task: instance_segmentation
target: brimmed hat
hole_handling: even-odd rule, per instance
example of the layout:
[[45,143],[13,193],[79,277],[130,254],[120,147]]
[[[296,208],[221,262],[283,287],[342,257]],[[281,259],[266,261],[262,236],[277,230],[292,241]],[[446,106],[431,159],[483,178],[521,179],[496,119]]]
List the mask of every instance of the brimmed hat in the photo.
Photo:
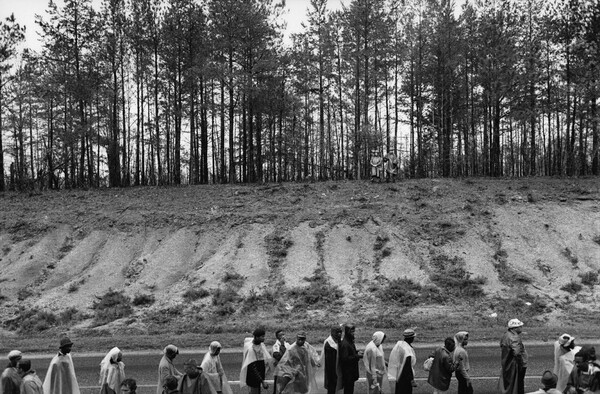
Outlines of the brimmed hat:
[[297,333],[297,338],[301,338],[306,339],[307,336],[305,331],[300,331],[302,332]]
[[70,337],[65,336],[60,339],[60,344],[59,348],[62,348],[69,345],[73,345],[73,342],[68,338]]
[[555,388],[557,384],[557,379],[558,381],[557,375],[548,370],[546,370],[543,374],[541,380],[542,385],[543,384],[544,388]]
[[519,319],[511,319],[508,323],[508,328],[515,328],[520,327],[524,325]]
[[22,358],[22,352],[18,350],[13,350],[8,353],[7,358],[10,360],[17,358]]
[[191,358],[184,362],[184,366],[193,366],[202,369],[200,365],[201,364],[198,364],[197,360],[193,358]]
[[414,338],[416,335],[415,331],[412,329],[405,329],[403,332],[404,339],[405,338]]

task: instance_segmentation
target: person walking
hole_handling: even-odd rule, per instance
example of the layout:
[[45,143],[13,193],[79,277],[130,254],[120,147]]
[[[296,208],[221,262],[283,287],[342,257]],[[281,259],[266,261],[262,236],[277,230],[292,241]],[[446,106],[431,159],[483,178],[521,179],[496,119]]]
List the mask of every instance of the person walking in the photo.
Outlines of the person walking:
[[391,351],[388,366],[388,378],[391,382],[395,382],[394,394],[412,394],[414,386],[416,387],[414,366],[416,365],[416,355],[412,345],[416,336],[414,329],[406,329],[403,333],[403,340],[399,340]]
[[354,385],[359,377],[359,361],[363,356],[363,351],[357,351],[355,344],[355,326],[352,324],[347,324],[344,328],[344,336],[339,347],[339,361],[341,372],[341,381],[344,394],[354,394]]
[[101,394],[116,394],[120,393],[121,382],[125,379],[125,373],[124,369],[125,365],[122,361],[122,353],[119,348],[113,347],[106,355],[100,363],[100,379],[99,381],[101,389]]
[[254,330],[252,338],[246,338],[244,342],[243,358],[242,367],[240,373],[240,388],[249,387],[250,394],[260,394],[262,388],[267,390],[269,386],[265,379],[267,367],[271,367],[273,363],[273,359],[264,344],[266,331],[262,328],[258,328]]
[[338,352],[342,336],[342,326],[336,325],[331,328],[329,337],[323,342],[323,349],[321,357],[321,363],[324,367],[324,387],[327,391],[327,394],[335,394],[338,389],[338,380],[341,386],[341,379],[337,378],[341,374],[340,370]]
[[368,394],[380,394],[383,389],[383,380],[387,373],[384,351],[382,345],[386,338],[386,334],[381,331],[378,331],[373,334],[372,340],[365,348],[363,359],[365,367],[367,383],[367,388]]
[[7,354],[8,362],[7,367],[5,368],[0,377],[0,393],[7,394],[20,394],[21,378],[18,372],[17,367],[18,363],[22,358],[22,353],[18,350],[12,350]]
[[499,391],[503,394],[524,394],[524,380],[526,372],[528,356],[522,341],[521,337],[523,322],[517,319],[511,319],[508,323],[508,328],[500,341],[501,353],[501,375],[499,381]]
[[301,332],[297,334],[296,340],[288,349],[281,359],[276,369],[275,374],[278,378],[277,383],[277,394],[303,394],[316,392],[317,387],[316,382],[316,369],[320,366],[317,352],[306,340],[306,332]]
[[470,377],[470,366],[468,354],[465,348],[467,346],[469,338],[469,333],[465,331],[459,331],[454,338],[456,346],[453,355],[453,359],[456,366],[455,376],[456,376],[458,383],[458,394],[473,394],[473,389]]
[[[278,329],[275,334],[276,340],[272,347],[272,354],[274,361],[274,365],[276,366],[283,356],[288,348],[290,347],[290,344],[286,342],[285,332],[281,329]],[[276,394],[277,390],[277,381],[278,377],[276,374],[274,377],[274,383],[273,394]]]
[[22,378],[20,390],[20,394],[43,394],[43,385],[35,370],[31,369],[31,361],[27,359],[22,359],[18,362],[17,369],[19,373]]
[[575,338],[565,333],[561,338],[563,342],[560,346],[560,353],[558,359],[557,376],[557,382],[556,389],[562,392],[566,389],[567,384],[570,374],[574,367],[575,362],[574,360],[575,356],[581,349],[581,347],[575,345]]
[[217,393],[232,394],[232,390],[230,386],[222,365],[219,355],[221,351],[221,344],[216,341],[212,341],[209,347],[209,351],[205,355],[201,364],[202,373],[213,387],[214,387]]
[[444,346],[436,349],[433,355],[433,360],[428,377],[428,382],[434,389],[432,394],[439,394],[446,393],[449,388],[452,374],[456,369],[456,364],[453,360],[453,353],[455,349],[455,342],[453,338],[449,337],[444,340]]
[[59,352],[50,362],[43,384],[44,394],[80,394],[80,391],[75,372],[71,354],[73,343],[67,336],[61,338],[60,343]]
[[157,394],[162,394],[165,382],[165,380],[168,376],[172,376],[176,378],[176,380],[182,377],[184,375],[179,371],[178,371],[174,365],[173,361],[179,353],[178,349],[175,345],[169,344],[163,350],[163,357],[162,357],[158,367],[158,373]]
[[202,369],[198,364],[196,359],[190,358],[184,364],[184,368],[185,374],[180,379],[177,388],[180,394],[216,394],[216,390],[205,377]]

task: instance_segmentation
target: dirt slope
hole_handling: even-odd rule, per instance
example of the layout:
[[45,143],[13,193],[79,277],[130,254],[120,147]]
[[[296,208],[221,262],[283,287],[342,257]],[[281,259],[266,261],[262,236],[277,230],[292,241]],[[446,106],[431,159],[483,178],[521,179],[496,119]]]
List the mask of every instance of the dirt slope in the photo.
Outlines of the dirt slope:
[[[0,196],[0,310],[5,330],[14,331],[23,323],[24,311],[50,312],[58,318],[31,330],[94,328],[111,332],[154,333],[164,330],[234,330],[255,321],[267,324],[329,324],[330,320],[348,318],[374,325],[393,326],[404,324],[458,324],[465,319],[483,326],[496,323],[516,314],[534,324],[553,326],[574,322],[596,309],[599,300],[600,240],[600,180],[534,178],[521,180],[412,180],[391,184],[360,181],[248,186],[215,185],[186,187],[46,192],[31,195],[7,193]],[[110,288],[129,297],[154,296],[154,304],[134,306],[131,315],[109,323],[98,318],[93,306]],[[458,271],[461,280],[449,283]]]

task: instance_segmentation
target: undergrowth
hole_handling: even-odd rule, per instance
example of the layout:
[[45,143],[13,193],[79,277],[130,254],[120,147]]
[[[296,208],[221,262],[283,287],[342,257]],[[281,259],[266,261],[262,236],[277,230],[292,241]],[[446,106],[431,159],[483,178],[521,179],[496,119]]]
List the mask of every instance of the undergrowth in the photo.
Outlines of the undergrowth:
[[299,309],[320,308],[329,308],[341,304],[343,301],[344,292],[338,287],[331,284],[329,278],[324,270],[317,268],[311,277],[306,277],[302,279],[310,284],[304,287],[298,287],[288,290],[287,295],[292,299],[294,307]]
[[472,278],[470,273],[465,269],[466,265],[465,260],[457,256],[452,258],[443,254],[439,254],[432,257],[431,265],[433,269],[429,276],[432,282],[440,288],[445,295],[464,297],[479,297],[484,295],[483,286],[486,283],[487,279],[481,276]]
[[494,267],[497,271],[500,282],[506,285],[513,286],[517,283],[524,284],[529,284],[532,280],[528,277],[520,273],[509,266],[507,262],[508,253],[504,250],[500,248],[496,252],[493,256],[494,260],[495,260]]
[[99,299],[93,303],[92,308],[95,312],[95,316],[94,323],[97,325],[102,325],[127,316],[131,315],[133,311],[130,298],[122,293],[109,288],[109,289],[102,297],[96,297]]

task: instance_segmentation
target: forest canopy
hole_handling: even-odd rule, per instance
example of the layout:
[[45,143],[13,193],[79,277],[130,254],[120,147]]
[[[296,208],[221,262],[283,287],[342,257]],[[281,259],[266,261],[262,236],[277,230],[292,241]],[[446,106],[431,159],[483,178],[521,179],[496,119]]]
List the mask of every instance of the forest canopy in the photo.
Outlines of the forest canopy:
[[600,42],[600,2],[588,0],[469,0],[457,11],[453,0],[348,0],[339,11],[328,10],[326,0],[307,0],[307,20],[303,30],[285,41],[279,16],[283,11],[286,0],[103,0],[100,9],[94,9],[90,0],[65,0],[62,7],[50,0],[45,13],[36,19],[41,31],[42,50],[22,49],[23,28],[13,16],[0,23],[0,190],[15,190],[223,183],[243,183],[365,178],[369,176],[371,155],[392,153],[399,158],[402,175],[409,178],[483,176],[502,177],[599,175],[598,87]]

